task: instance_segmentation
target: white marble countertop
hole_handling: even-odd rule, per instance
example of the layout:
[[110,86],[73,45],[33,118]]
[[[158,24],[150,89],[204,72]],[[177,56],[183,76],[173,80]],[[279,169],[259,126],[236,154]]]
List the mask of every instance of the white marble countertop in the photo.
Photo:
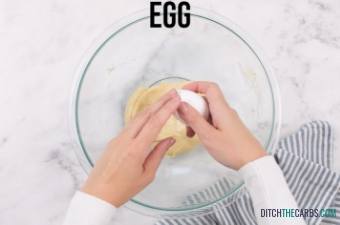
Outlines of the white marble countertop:
[[[98,1],[82,0],[34,0],[30,1],[16,0],[0,0],[0,106],[1,110],[0,129],[0,225],[11,225],[32,224],[37,225],[56,225],[61,223],[68,203],[74,192],[84,181],[85,175],[75,156],[68,128],[68,107],[75,69],[85,51],[95,37],[116,20],[137,10],[148,7],[149,1],[133,0]],[[281,0],[272,1],[260,0],[199,0],[190,2],[194,5],[213,10],[231,19],[254,37],[269,58],[281,89],[283,122],[282,135],[286,135],[308,121],[318,119],[328,120],[334,126],[336,134],[340,132],[340,1],[336,0],[301,0],[297,1]],[[122,209],[119,216],[120,224],[148,224],[148,219],[140,220],[140,216]],[[340,154],[337,150],[335,165],[340,172]],[[340,137],[335,135],[335,147],[340,145]]]

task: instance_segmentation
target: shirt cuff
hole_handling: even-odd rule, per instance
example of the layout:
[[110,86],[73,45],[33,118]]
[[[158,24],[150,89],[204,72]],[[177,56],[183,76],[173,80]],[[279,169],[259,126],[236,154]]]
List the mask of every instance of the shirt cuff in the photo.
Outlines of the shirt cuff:
[[66,215],[65,220],[63,225],[73,225],[77,224],[86,225],[107,225],[112,220],[116,213],[117,208],[107,202],[98,198],[83,192],[77,191],[70,203],[68,211]]
[[263,176],[267,175],[271,177],[274,176],[281,175],[282,173],[275,160],[273,156],[268,155],[266,156],[265,156],[250,162],[245,165],[239,169],[239,173],[245,182],[252,180],[252,178],[257,177],[260,175]]
[[264,208],[297,208],[296,202],[292,194],[289,189],[281,169],[276,162],[273,156],[264,156],[247,164],[240,169],[239,172],[244,181],[245,185],[249,192],[253,200],[254,205],[258,205]]

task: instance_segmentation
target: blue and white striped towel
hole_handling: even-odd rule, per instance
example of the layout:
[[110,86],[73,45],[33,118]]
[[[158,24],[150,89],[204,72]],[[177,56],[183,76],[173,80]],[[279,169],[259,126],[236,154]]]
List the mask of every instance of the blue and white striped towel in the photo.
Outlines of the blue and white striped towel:
[[[315,121],[304,125],[295,133],[281,140],[275,153],[274,156],[286,179],[289,187],[293,194],[298,204],[299,208],[306,209],[336,208],[336,217],[332,218],[314,217],[308,217],[304,219],[308,225],[315,225],[321,222],[332,225],[340,225],[340,176],[332,171],[333,165],[333,132],[329,123],[321,121]],[[175,215],[169,217],[165,217],[156,223],[158,225],[257,225],[252,202],[249,194],[245,187],[243,187],[230,196],[206,209],[203,213],[198,213]],[[222,197],[220,191],[232,184],[224,177],[209,188],[187,198],[187,203],[196,203],[198,204],[211,195]]]

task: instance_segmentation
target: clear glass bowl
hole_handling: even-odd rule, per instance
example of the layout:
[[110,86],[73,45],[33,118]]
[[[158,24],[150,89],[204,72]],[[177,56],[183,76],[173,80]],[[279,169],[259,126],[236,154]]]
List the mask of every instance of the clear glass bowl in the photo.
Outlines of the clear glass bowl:
[[[79,68],[71,109],[71,124],[76,141],[79,145],[77,152],[82,166],[88,172],[104,149],[107,142],[119,132],[124,125],[124,113],[125,105],[130,94],[140,85],[149,86],[170,77],[177,77],[188,80],[208,80],[218,83],[230,105],[237,110],[246,125],[268,151],[272,151],[277,139],[280,125],[280,104],[277,85],[263,56],[246,34],[225,18],[201,9],[193,9],[190,28],[150,28],[149,11],[142,11],[120,21],[108,29],[93,45],[89,50]],[[177,213],[202,212],[214,203],[220,201],[238,190],[243,184],[236,171],[225,167],[213,160],[205,150],[203,146],[175,158],[166,157],[161,164],[155,181],[142,192],[133,198],[126,206],[141,213],[154,216]],[[189,200],[217,184],[222,180],[227,181],[228,185],[220,188],[218,193],[211,194],[197,201]]]

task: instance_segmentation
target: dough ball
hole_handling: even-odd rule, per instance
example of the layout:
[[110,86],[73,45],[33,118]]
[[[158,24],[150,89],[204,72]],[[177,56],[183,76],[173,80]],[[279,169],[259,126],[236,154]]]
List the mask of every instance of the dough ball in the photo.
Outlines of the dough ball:
[[[144,87],[140,87],[135,90],[133,94],[129,98],[126,106],[125,113],[125,123],[127,123],[134,118],[136,114],[142,111],[148,106],[152,104],[158,100],[162,96],[170,90],[174,88],[177,89],[181,88],[186,82],[179,83],[162,83],[148,88]],[[163,139],[171,136],[176,139],[176,143],[168,150],[167,155],[173,157],[188,151],[194,148],[199,142],[199,141],[196,135],[194,137],[190,138],[186,136],[186,126],[174,116],[172,115],[165,125],[162,129],[156,141],[157,142]]]

